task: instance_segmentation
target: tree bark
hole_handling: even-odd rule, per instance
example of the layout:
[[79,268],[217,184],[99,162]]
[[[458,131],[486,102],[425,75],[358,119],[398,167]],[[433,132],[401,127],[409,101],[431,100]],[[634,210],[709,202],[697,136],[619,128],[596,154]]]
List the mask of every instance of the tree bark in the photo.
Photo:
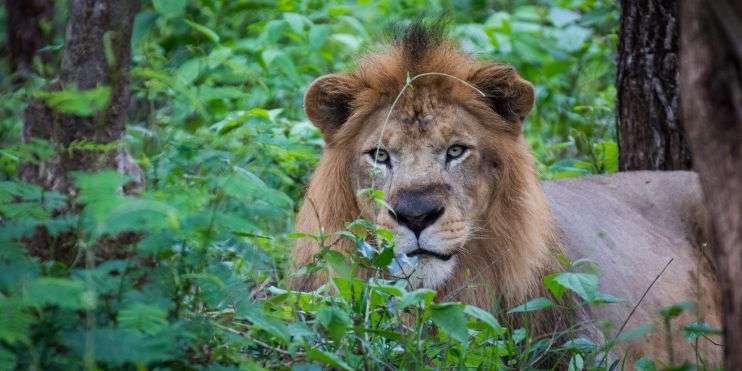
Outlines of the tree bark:
[[32,70],[34,58],[40,48],[50,41],[49,32],[44,31],[42,23],[47,21],[49,26],[54,14],[54,2],[50,0],[6,0],[6,43],[9,54],[10,68],[15,71],[18,82],[23,80]]
[[711,220],[714,245],[712,249],[722,292],[725,353],[725,370],[742,370],[742,353],[738,350],[742,341],[742,237],[742,3],[726,0],[683,0],[682,4],[681,74],[683,120],[694,155],[694,167],[698,171]]
[[617,126],[619,150],[619,167],[620,171],[633,170],[671,170],[691,168],[691,154],[685,139],[680,120],[678,78],[678,40],[679,36],[678,2],[673,0],[650,0],[642,1],[622,0],[617,75]]
[[[39,100],[33,101],[26,111],[23,139],[41,138],[50,141],[60,149],[52,159],[39,166],[27,166],[23,173],[24,179],[37,183],[48,189],[70,193],[70,181],[67,174],[72,171],[113,168],[138,178],[141,176],[138,168],[121,144],[130,96],[128,87],[131,52],[131,37],[133,21],[139,6],[139,0],[69,0],[69,18],[65,39],[65,46],[59,78],[48,89],[57,90],[73,87],[83,90],[104,86],[111,87],[111,97],[107,108],[92,117],[84,117],[56,112]],[[70,150],[70,145],[82,141],[99,144],[115,144],[110,151],[75,149]]]
[[[133,177],[132,187],[142,183],[141,171],[126,150],[122,142],[130,97],[128,86],[131,54],[131,37],[133,21],[139,7],[139,0],[69,0],[69,17],[65,37],[65,45],[59,77],[45,89],[51,91],[73,88],[85,90],[108,85],[111,91],[109,103],[105,109],[89,117],[56,112],[42,100],[32,101],[26,111],[22,139],[27,142],[37,138],[49,141],[56,149],[55,155],[38,165],[26,164],[21,171],[21,177],[25,180],[39,185],[48,190],[58,191],[69,196],[74,196],[75,192],[69,174],[74,171],[93,171],[110,168]],[[70,262],[76,237],[70,233],[52,237],[41,227],[27,243],[31,253],[42,258]],[[118,237],[102,242],[100,248],[108,256],[122,243],[131,238],[125,237],[119,242]],[[95,144],[95,146],[78,146],[79,143]],[[63,213],[71,210],[58,210]]]

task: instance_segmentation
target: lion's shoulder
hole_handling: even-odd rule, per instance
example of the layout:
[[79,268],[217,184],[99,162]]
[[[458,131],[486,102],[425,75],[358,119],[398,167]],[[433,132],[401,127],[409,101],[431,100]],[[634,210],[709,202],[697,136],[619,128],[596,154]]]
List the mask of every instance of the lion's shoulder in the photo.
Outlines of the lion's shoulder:
[[[635,304],[642,300],[628,325],[632,327],[648,322],[654,322],[662,329],[658,312],[664,307],[683,302],[697,302],[708,322],[718,326],[719,295],[712,268],[703,253],[704,241],[697,235],[703,204],[697,175],[691,172],[655,172],[641,171],[544,182],[544,186],[566,254],[572,259],[587,258],[597,263],[600,270],[601,291],[623,298],[624,302],[594,309],[593,317],[611,319],[617,326],[628,316]],[[624,350],[637,353],[663,354],[661,347],[665,345],[662,331],[655,331],[639,343],[627,346]],[[671,263],[642,301],[643,293],[672,258]],[[718,356],[718,349],[706,343],[707,354]],[[687,313],[680,321],[691,322],[695,318]],[[675,345],[683,349],[688,345],[682,341]],[[682,339],[681,334],[676,334],[678,339]]]
[[702,195],[696,173],[687,171],[635,171],[608,175],[590,176],[552,181],[546,181],[543,185],[553,211],[566,221],[582,219],[585,215],[595,214],[596,222],[609,218],[624,221],[626,226],[643,225],[661,228],[672,233],[691,237],[696,232],[693,224],[699,222],[697,210],[703,206]]

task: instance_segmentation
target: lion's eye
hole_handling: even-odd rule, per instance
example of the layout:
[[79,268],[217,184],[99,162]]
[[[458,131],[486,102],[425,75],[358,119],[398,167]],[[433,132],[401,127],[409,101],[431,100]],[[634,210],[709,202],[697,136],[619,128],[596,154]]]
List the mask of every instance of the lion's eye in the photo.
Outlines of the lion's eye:
[[378,148],[368,152],[368,154],[374,162],[381,164],[390,165],[390,157],[389,153],[385,150],[380,148]]
[[446,156],[446,161],[448,162],[452,160],[456,159],[460,157],[465,153],[467,149],[464,146],[460,145],[453,145],[447,149]]

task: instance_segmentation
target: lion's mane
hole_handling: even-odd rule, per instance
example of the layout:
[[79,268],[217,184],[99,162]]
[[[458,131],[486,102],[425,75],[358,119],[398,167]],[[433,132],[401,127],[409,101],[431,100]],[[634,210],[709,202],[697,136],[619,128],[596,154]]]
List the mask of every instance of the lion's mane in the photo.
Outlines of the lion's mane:
[[[438,300],[459,300],[485,308],[506,308],[541,294],[543,274],[558,269],[556,256],[562,253],[555,237],[554,226],[545,195],[539,183],[530,150],[521,133],[522,116],[512,128],[482,125],[482,134],[497,151],[499,170],[494,193],[485,202],[489,205],[487,218],[478,225],[476,236],[467,243],[452,277],[438,289]],[[381,107],[388,107],[411,76],[432,72],[447,74],[468,82],[488,92],[494,91],[478,82],[477,72],[486,65],[459,51],[437,33],[421,27],[413,26],[385,50],[362,57],[354,73],[354,86],[346,88],[356,92],[348,108],[351,113],[346,122],[327,141],[322,158],[309,184],[304,203],[298,215],[297,226],[299,231],[316,234],[321,228],[328,237],[361,214],[351,184],[350,174],[354,156],[358,151],[356,138],[367,117]],[[532,87],[518,76],[511,66],[494,64],[495,73],[501,78],[494,93],[483,98],[472,89],[450,77],[432,76],[417,80],[414,87],[423,85],[441,93],[442,101],[459,103],[485,123],[497,119],[491,108],[492,101],[503,103],[513,115],[529,111],[534,99]],[[320,246],[314,241],[305,238],[296,244],[293,254],[296,267],[311,263]],[[304,275],[293,280],[297,289],[313,289],[321,284],[325,278],[315,275]],[[343,249],[343,242],[330,237],[327,244]],[[306,111],[311,114],[314,107],[306,106]],[[415,99],[413,94],[406,94],[404,98]],[[348,90],[339,88],[338,94]]]

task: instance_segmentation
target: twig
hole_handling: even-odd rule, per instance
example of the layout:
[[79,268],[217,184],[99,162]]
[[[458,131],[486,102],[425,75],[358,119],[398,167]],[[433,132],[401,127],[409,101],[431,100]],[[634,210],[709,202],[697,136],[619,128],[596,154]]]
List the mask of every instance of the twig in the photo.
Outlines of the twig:
[[628,316],[625,320],[617,333],[615,337],[618,337],[624,329],[631,318],[648,293],[654,285],[666,270],[675,258],[670,258],[669,260],[663,268],[659,273],[654,279],[644,292],[639,300],[636,304],[632,309]]
[[711,343],[716,346],[721,347],[724,345],[720,343],[718,343],[706,335],[701,335],[701,337],[702,337]]
[[[642,295],[639,300],[634,306],[614,337],[614,341],[618,338],[627,325],[629,321],[633,315],[645,298],[648,293],[658,280],[663,274],[675,258],[670,258],[663,268],[656,276],[651,283],[646,289]],[[599,364],[603,364],[607,356],[608,352],[608,350],[602,359]]]
[[[408,87],[412,86],[412,82],[419,78],[429,76],[442,76],[454,79],[471,88],[484,97],[486,94],[470,83],[460,78],[445,73],[437,72],[429,72],[416,75],[410,78],[408,73],[408,79],[392,103],[387,113],[380,132],[377,148],[381,147],[383,139],[383,135],[390,119],[392,112],[400,99]],[[374,188],[374,182],[375,178],[372,178],[371,187],[369,188]],[[375,157],[378,156],[378,149],[375,154]]]

